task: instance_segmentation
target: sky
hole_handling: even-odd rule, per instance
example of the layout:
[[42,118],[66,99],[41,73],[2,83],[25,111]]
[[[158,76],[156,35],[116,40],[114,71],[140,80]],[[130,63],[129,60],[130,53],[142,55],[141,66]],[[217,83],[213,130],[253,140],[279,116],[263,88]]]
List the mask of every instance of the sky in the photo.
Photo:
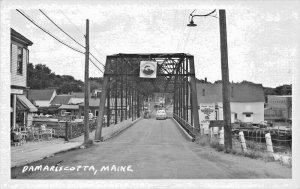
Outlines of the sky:
[[[189,7],[179,7],[139,6],[132,4],[128,6],[102,6],[98,4],[89,5],[85,4],[80,6],[65,6],[53,8],[42,9],[45,13],[70,35],[83,45],[85,44],[84,36],[86,19],[90,20],[90,51],[104,64],[107,55],[119,53],[188,53],[194,55],[195,60],[196,78],[201,79],[207,78],[211,82],[221,79],[220,40],[218,17],[199,17],[193,18],[198,27],[187,27],[189,15],[195,8],[195,14],[205,14],[210,12],[214,9],[199,6]],[[297,62],[299,31],[299,13],[297,7],[287,6],[283,3],[275,6],[270,5],[266,6],[252,6],[238,5],[226,8],[227,34],[229,73],[229,80],[235,82],[246,80],[262,84],[266,87],[274,87],[285,84],[293,84],[293,70]],[[56,41],[27,20],[13,8],[10,13],[11,17],[10,21],[11,27],[32,41],[33,45],[29,47],[30,53],[30,62],[34,64],[40,63],[45,64],[55,73],[61,75],[71,75],[78,79],[84,80],[84,55],[68,48]],[[60,39],[79,50],[84,51],[83,48],[70,39],[51,23],[35,6],[34,9],[21,9],[39,24]],[[99,77],[103,75],[95,66],[90,63],[90,77]],[[102,68],[99,62],[94,61],[98,67]]]

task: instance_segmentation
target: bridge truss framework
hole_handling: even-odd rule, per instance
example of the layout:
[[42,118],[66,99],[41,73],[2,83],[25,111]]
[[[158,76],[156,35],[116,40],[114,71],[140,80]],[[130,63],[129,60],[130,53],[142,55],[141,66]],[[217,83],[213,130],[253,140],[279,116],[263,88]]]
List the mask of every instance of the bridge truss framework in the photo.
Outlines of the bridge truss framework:
[[[116,124],[125,120],[130,119],[134,120],[140,117],[144,106],[143,101],[148,98],[150,94],[154,92],[173,93],[173,117],[179,124],[183,126],[188,133],[195,137],[200,131],[196,85],[194,58],[192,55],[181,53],[177,53],[175,54],[118,54],[107,56],[101,94],[97,124],[95,135],[95,140],[101,140],[101,132],[103,126],[108,126],[111,124]],[[140,68],[140,61],[150,61],[148,60],[157,61],[157,78],[139,78]]]

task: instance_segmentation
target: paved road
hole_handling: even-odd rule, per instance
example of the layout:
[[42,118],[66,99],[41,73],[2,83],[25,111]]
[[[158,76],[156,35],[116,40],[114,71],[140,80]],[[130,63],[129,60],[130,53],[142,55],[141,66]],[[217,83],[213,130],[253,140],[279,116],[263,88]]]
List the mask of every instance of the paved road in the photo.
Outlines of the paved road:
[[[123,132],[118,136],[103,143],[99,143],[87,149],[80,149],[58,154],[54,156],[29,165],[27,171],[22,174],[23,167],[12,169],[12,178],[23,179],[132,179],[196,179],[207,178],[205,179],[228,178],[232,179],[239,178],[291,178],[292,173],[291,169],[283,166],[276,162],[265,162],[261,160],[256,160],[215,151],[214,149],[206,148],[200,146],[187,140],[171,119],[166,120],[144,119]],[[56,169],[48,170],[46,166],[53,166],[57,164]],[[42,166],[43,171],[38,171],[38,164]],[[67,169],[72,169],[76,169],[73,171],[59,169]],[[37,171],[32,171],[32,165]],[[77,166],[91,166],[85,168]]]

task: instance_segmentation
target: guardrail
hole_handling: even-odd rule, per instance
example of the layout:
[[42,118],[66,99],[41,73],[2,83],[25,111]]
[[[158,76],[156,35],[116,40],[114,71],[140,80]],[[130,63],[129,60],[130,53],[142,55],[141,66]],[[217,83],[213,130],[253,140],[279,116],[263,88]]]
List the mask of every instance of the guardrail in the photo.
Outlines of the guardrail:
[[177,115],[173,113],[173,118],[185,129],[188,133],[189,134],[194,138],[196,137],[196,133],[200,131],[198,130],[200,129],[196,128],[185,120]]

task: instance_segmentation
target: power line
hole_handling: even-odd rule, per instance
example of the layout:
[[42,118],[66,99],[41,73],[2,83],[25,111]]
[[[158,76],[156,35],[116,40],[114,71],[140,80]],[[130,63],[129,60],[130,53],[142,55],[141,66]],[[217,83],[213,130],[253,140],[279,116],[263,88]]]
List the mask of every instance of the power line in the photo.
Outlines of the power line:
[[105,65],[102,63],[90,52],[90,55],[98,62],[105,68]]
[[94,66],[98,68],[98,70],[102,72],[103,73],[104,73],[94,62],[90,59],[89,59],[94,65]]
[[97,49],[92,46],[92,48],[96,51],[98,55],[102,55],[107,56],[103,53],[100,53]]
[[67,33],[60,27],[48,16],[47,16],[45,12],[44,12],[40,9],[38,10],[49,20],[58,28],[65,34],[75,42],[82,47],[85,48],[85,46],[84,46],[78,42],[71,36]]
[[[79,52],[80,53],[85,54],[85,53],[70,46],[59,39],[45,29],[37,24],[36,22],[22,11],[18,9],[16,9],[17,11],[32,23],[38,27],[40,29],[52,37],[59,42],[75,51]],[[103,71],[90,59],[89,59],[94,65],[94,66],[98,68],[98,70],[102,72],[103,74]],[[105,69],[105,67],[95,56],[90,53],[94,59],[95,58]],[[55,23],[54,24],[58,27]],[[40,11],[42,12],[41,9]]]
[[72,22],[71,19],[60,10],[59,11],[69,22],[70,23],[74,26],[77,31],[84,36],[86,35]]
[[61,40],[56,37],[45,29],[37,24],[33,19],[28,16],[22,11],[18,9],[15,10],[17,11],[22,15],[28,20],[40,29],[56,40],[62,44],[77,52],[84,54],[85,54],[85,53],[67,44]]
[[[62,12],[64,11],[59,10],[60,13],[65,16],[66,19],[76,28],[78,32],[84,35],[80,30],[71,20],[67,15]],[[105,68],[105,65],[100,61],[90,52],[91,56]],[[102,54],[100,53],[92,46],[92,47],[98,54]]]

